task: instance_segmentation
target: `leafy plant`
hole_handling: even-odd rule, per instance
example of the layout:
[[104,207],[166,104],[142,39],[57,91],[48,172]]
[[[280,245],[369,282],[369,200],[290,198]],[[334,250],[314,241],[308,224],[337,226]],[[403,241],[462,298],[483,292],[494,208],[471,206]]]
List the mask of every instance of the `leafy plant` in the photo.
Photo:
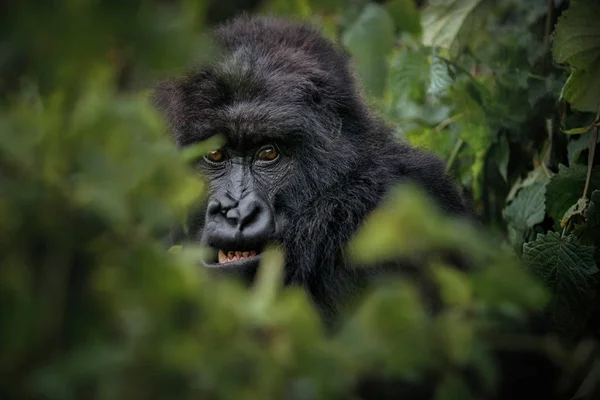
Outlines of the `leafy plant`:
[[[311,19],[349,50],[369,100],[396,129],[399,138],[429,149],[447,160],[448,170],[474,199],[474,206],[490,229],[477,228],[445,218],[413,187],[393,192],[358,233],[349,250],[356,261],[384,261],[392,256],[422,261],[419,277],[439,288],[440,312],[429,313],[417,282],[390,278],[364,296],[334,334],[327,333],[304,292],[281,286],[282,257],[275,249],[266,255],[257,283],[250,287],[214,277],[196,265],[199,248],[164,248],[160,238],[204,194],[204,183],[187,167],[187,158],[205,150],[210,143],[179,154],[165,135],[166,127],[146,98],[145,89],[158,78],[211,55],[202,32],[206,2],[137,0],[125,3],[19,1],[0,5],[0,340],[0,394],[2,398],[302,398],[352,398],[365,377],[421,379],[430,371],[441,375],[435,398],[480,398],[495,395],[500,379],[494,352],[500,344],[550,355],[568,370],[590,372],[577,394],[583,399],[597,398],[596,369],[588,367],[598,350],[598,263],[600,259],[600,182],[598,160],[600,41],[596,1],[477,0],[429,1],[426,7],[410,1],[264,1],[259,9]],[[558,337],[517,336],[531,315],[543,309]],[[458,252],[472,268],[467,273],[449,268],[439,254],[447,250]],[[475,370],[477,386],[459,371]],[[564,378],[578,387],[582,380],[568,375]]]

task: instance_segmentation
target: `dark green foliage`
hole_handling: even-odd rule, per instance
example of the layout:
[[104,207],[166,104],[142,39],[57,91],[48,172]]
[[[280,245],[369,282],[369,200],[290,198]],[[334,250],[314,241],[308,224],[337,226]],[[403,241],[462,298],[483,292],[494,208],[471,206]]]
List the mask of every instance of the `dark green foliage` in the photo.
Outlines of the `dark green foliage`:
[[[186,161],[210,147],[210,143],[180,155],[167,138],[164,122],[150,106],[145,91],[156,80],[211,55],[209,43],[203,39],[204,1],[134,1],[122,2],[92,1],[70,2],[10,1],[0,5],[0,398],[95,399],[203,398],[216,399],[354,399],[357,385],[365,375],[418,380],[432,370],[442,378],[435,388],[436,399],[494,398],[501,377],[492,351],[500,347],[549,354],[568,371],[587,371],[599,333],[598,266],[600,259],[600,186],[597,154],[600,90],[599,9],[595,1],[483,0],[430,1],[423,10],[408,1],[276,1],[262,2],[262,9],[310,18],[350,51],[368,96],[403,139],[428,148],[447,160],[449,170],[473,197],[476,210],[495,233],[444,218],[420,193],[408,189],[391,193],[388,201],[370,217],[349,251],[357,260],[380,261],[399,256],[423,262],[418,275],[438,288],[441,312],[432,315],[412,282],[388,279],[357,302],[357,308],[342,319],[338,333],[328,335],[305,293],[281,286],[281,255],[274,250],[264,261],[258,281],[250,288],[212,276],[197,266],[198,248],[175,248],[165,252],[161,237],[206,190]],[[513,334],[530,316],[544,310],[558,338]],[[427,256],[429,249],[458,251],[472,268],[466,273],[448,267],[441,258]],[[579,398],[594,400],[600,391],[592,373]],[[566,386],[577,388],[583,379],[566,374]],[[474,378],[461,372],[474,370]]]

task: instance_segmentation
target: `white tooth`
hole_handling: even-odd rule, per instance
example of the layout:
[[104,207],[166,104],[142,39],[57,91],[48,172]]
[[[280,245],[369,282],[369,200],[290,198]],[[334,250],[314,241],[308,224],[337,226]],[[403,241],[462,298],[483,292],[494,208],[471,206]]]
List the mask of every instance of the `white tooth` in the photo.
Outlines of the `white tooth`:
[[246,258],[249,256],[249,252],[247,251],[246,251],[242,253],[242,255],[245,259]]
[[257,252],[256,254],[256,251],[251,251],[250,254],[252,256],[256,256]]
[[219,250],[218,253],[218,261],[219,263],[223,263],[227,261],[227,257],[223,251],[221,250]]
[[235,255],[238,259],[241,255],[241,252],[239,251],[235,251]]
[[230,260],[234,257],[234,253],[233,251],[229,251],[228,253],[228,257]]

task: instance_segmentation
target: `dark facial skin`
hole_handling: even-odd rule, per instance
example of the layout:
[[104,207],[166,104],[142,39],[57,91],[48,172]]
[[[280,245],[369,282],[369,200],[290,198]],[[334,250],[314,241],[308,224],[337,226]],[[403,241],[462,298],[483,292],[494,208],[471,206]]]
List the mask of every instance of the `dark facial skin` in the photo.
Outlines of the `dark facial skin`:
[[[200,241],[218,251],[216,259],[206,261],[207,267],[246,268],[256,268],[261,253],[267,243],[274,241],[283,227],[273,206],[274,197],[276,192],[273,188],[282,187],[282,181],[288,174],[292,164],[290,158],[283,154],[274,143],[255,146],[243,147],[226,146],[210,153],[198,162],[198,167],[211,183],[211,192],[206,211],[205,224]],[[234,252],[233,260],[224,259],[229,252]]]

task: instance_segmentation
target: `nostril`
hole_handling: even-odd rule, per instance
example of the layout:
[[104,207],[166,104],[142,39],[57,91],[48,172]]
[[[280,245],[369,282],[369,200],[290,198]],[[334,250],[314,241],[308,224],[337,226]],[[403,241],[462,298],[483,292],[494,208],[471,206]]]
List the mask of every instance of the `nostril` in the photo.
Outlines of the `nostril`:
[[212,216],[216,215],[222,212],[222,207],[220,202],[216,200],[211,200],[213,201],[210,201],[207,207],[207,213]]

